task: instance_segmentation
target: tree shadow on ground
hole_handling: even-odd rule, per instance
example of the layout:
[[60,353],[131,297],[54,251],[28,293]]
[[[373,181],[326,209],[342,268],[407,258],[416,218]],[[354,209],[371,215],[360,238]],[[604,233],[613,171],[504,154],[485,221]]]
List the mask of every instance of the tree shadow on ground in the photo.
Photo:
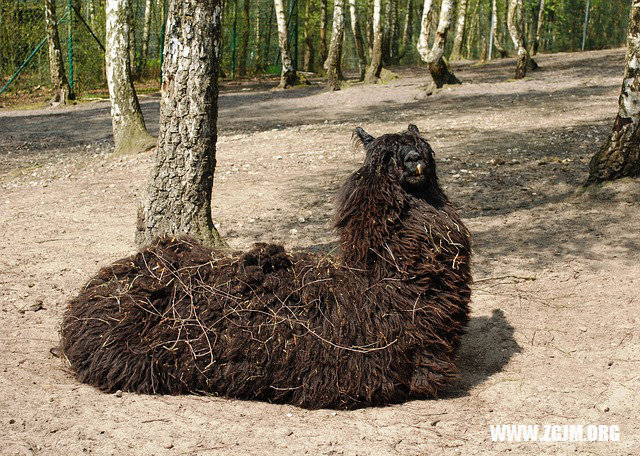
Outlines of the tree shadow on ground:
[[493,375],[503,370],[515,354],[521,353],[522,349],[514,338],[514,328],[507,320],[504,313],[501,309],[494,309],[491,316],[473,317],[470,321],[467,332],[463,337],[460,350],[460,358],[458,363],[460,371],[458,379],[451,390],[447,392],[446,397],[455,397],[466,396],[472,388],[483,383]]

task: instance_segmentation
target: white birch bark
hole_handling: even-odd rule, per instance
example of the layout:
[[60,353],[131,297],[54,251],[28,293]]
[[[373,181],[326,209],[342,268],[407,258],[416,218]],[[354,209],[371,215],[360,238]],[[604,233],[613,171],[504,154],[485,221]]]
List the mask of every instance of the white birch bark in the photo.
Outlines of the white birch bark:
[[145,3],[144,22],[143,26],[142,47],[139,68],[138,72],[141,76],[144,74],[146,67],[149,40],[151,23],[152,0],[146,0]]
[[274,5],[276,16],[278,30],[279,44],[281,55],[282,68],[281,75],[280,88],[288,88],[294,86],[297,82],[297,76],[296,69],[293,67],[290,48],[288,38],[288,30],[284,8],[284,4],[283,0],[274,0]]
[[517,61],[515,75],[515,79],[520,79],[525,78],[530,61],[530,57],[528,51],[525,46],[521,20],[517,19],[522,17],[521,8],[522,10],[522,0],[510,0],[507,22],[510,35],[517,53]]
[[129,5],[129,0],[106,0],[106,51],[105,55],[107,80],[110,95],[112,123],[116,153],[124,153],[145,151],[155,146],[156,140],[147,132],[135,90],[132,81],[129,48],[129,31],[127,13]]
[[366,73],[365,78],[365,83],[377,83],[379,79],[382,68],[382,35],[381,18],[382,0],[374,0],[373,17],[373,43],[371,55],[371,61]]
[[171,0],[168,12],[163,65],[163,79],[161,92],[159,144],[150,182],[138,213],[136,240],[139,244],[143,244],[158,236],[169,235],[189,235],[208,245],[218,246],[224,244],[213,224],[211,214],[211,200],[216,159],[219,56],[221,21],[221,0]]
[[[447,35],[451,25],[451,19],[453,7],[453,0],[442,0],[438,26],[431,49],[420,46],[420,40],[418,44],[418,50],[422,58],[428,65],[432,77],[436,87],[442,87],[446,84],[459,84],[461,83],[450,70],[444,58],[444,52],[446,43]],[[421,35],[425,32],[422,30]]]
[[467,11],[467,0],[460,0],[458,3],[458,14],[456,26],[456,31],[454,37],[452,52],[450,58],[452,60],[462,59],[462,51],[464,34],[464,30],[466,21]]
[[429,42],[433,20],[432,22],[432,16],[433,0],[424,0],[423,12],[422,14],[420,34],[417,44],[417,50],[423,61],[425,62],[430,51]]
[[334,0],[334,11],[331,37],[328,54],[324,67],[327,73],[327,88],[330,90],[340,90],[341,79],[340,62],[342,54],[342,49],[344,33],[344,4],[345,0]]

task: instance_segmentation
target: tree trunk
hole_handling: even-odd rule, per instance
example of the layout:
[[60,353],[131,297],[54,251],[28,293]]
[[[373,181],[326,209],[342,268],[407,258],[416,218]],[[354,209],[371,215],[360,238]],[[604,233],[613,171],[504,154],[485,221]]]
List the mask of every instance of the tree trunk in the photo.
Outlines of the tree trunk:
[[334,0],[334,11],[332,31],[328,55],[323,68],[327,71],[327,89],[336,91],[340,90],[341,80],[341,74],[340,67],[342,52],[344,32],[344,0]]
[[241,17],[242,19],[242,26],[243,28],[240,43],[238,61],[238,72],[239,76],[245,76],[247,73],[247,61],[248,45],[250,33],[250,24],[249,20],[250,18],[249,14],[250,10],[250,0],[243,0],[243,8]]
[[134,0],[127,0],[128,5],[127,8],[128,39],[129,41],[129,54],[130,52],[129,60],[131,67],[133,77],[135,80],[139,79],[136,73],[135,62],[136,62],[135,47],[135,13],[133,5]]
[[366,59],[364,45],[358,11],[357,10],[356,0],[349,0],[351,24],[358,60],[360,73],[359,80],[364,81],[366,70]]
[[322,9],[320,13],[319,39],[319,54],[320,62],[323,63],[326,61],[327,55],[327,45],[326,32],[328,16],[328,6],[327,4],[328,0],[322,0]]
[[297,83],[297,76],[296,69],[293,67],[290,48],[288,38],[288,30],[284,8],[284,4],[283,0],[274,0],[274,4],[276,15],[278,29],[279,43],[282,64],[281,79],[279,87],[284,89],[292,87]]
[[306,0],[305,9],[305,13],[303,35],[303,39],[305,46],[304,59],[303,66],[307,72],[314,72],[315,50],[312,29],[312,25],[313,23],[311,18],[312,10],[312,0]]
[[373,17],[373,43],[371,55],[371,61],[365,76],[365,82],[370,84],[378,82],[382,68],[382,39],[381,16],[381,7],[382,0],[374,0]]
[[450,57],[451,60],[458,60],[462,58],[462,51],[464,35],[464,31],[466,19],[467,0],[460,0],[458,4],[458,13],[457,22],[452,51]]
[[70,87],[65,72],[57,26],[56,9],[55,0],[45,0],[44,4],[45,8],[45,19],[48,42],[50,76],[54,91],[54,95],[51,101],[52,105],[66,104],[70,96]]
[[270,2],[269,15],[269,19],[266,30],[265,39],[266,43],[262,48],[262,56],[261,58],[262,68],[268,67],[269,63],[268,59],[271,42],[272,31],[273,25],[273,17],[275,14],[275,8],[274,3]]
[[521,16],[522,0],[510,0],[510,4],[508,14],[507,21],[509,32],[518,56],[517,61],[515,75],[515,79],[521,79],[525,77],[530,63],[530,57],[525,45],[521,22],[517,19]]
[[[421,45],[422,39],[418,45],[418,50],[423,60],[427,63],[434,82],[438,88],[442,87],[446,84],[462,84],[449,68],[443,57],[447,36],[451,23],[453,0],[442,0],[438,28],[436,32],[433,45],[430,51]],[[427,8],[427,4],[431,0],[425,0],[425,9]],[[426,32],[422,29],[421,36]]]
[[110,94],[112,122],[116,153],[139,152],[147,150],[155,146],[156,140],[147,132],[135,90],[132,82],[130,54],[129,53],[128,0],[106,0],[106,51],[105,55],[107,79]]
[[139,210],[136,237],[137,244],[145,244],[157,236],[170,235],[190,235],[206,245],[218,246],[225,244],[213,225],[211,214],[211,197],[216,160],[218,80],[221,19],[221,0],[171,0],[168,15],[163,65],[162,95],[160,109],[160,133],[155,165],[147,191]]
[[433,0],[425,0],[424,2],[422,15],[421,22],[421,26],[419,38],[417,44],[417,50],[419,55],[423,58],[428,55],[430,50],[429,45],[429,39],[431,34],[431,30],[433,22],[432,18]]
[[545,0],[540,0],[540,5],[538,13],[536,28],[536,34],[535,39],[533,43],[532,50],[532,55],[537,55],[541,41],[542,29],[544,19],[545,5]]
[[136,72],[138,79],[142,78],[145,73],[146,67],[147,57],[150,32],[151,20],[152,0],[146,0],[145,4],[144,21],[143,27],[142,46],[141,54],[138,63],[138,67]]
[[401,50],[398,56],[398,60],[401,60],[405,56],[412,38],[413,28],[413,0],[407,0],[407,5],[405,15],[405,19],[403,29],[402,39],[401,46]]
[[613,125],[612,132],[599,151],[595,154],[590,163],[590,172],[587,183],[594,183],[613,180],[625,177],[640,177],[640,15],[640,2],[634,0],[632,4],[627,39],[627,45],[626,62],[621,92],[619,99],[619,110]]
[[492,0],[492,19],[493,35],[494,39],[493,41],[493,45],[500,55],[501,58],[504,58],[508,56],[508,52],[506,50],[502,45],[502,36],[499,32],[498,22],[499,20],[497,5],[497,0]]

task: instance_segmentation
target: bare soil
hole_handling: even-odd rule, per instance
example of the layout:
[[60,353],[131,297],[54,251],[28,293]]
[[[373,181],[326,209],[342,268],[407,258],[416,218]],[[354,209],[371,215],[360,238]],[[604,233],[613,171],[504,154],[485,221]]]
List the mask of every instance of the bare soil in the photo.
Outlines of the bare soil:
[[[309,411],[287,406],[210,397],[162,397],[104,394],[75,381],[61,361],[48,351],[58,343],[58,329],[66,303],[98,268],[135,250],[133,239],[136,208],[154,159],[152,154],[113,158],[109,106],[102,101],[54,110],[0,110],[0,337],[4,348],[0,356],[0,454],[302,454],[321,455],[512,454],[640,454],[640,235],[640,183],[629,180],[576,194],[587,173],[588,160],[609,133],[616,111],[625,50],[613,50],[538,56],[541,69],[522,81],[511,81],[515,60],[499,60],[480,67],[464,61],[454,67],[463,84],[426,94],[424,68],[396,68],[401,78],[381,86],[354,85],[337,93],[326,93],[317,85],[276,92],[266,83],[248,83],[222,88],[213,217],[231,246],[244,249],[256,241],[282,241],[290,248],[333,250],[336,239],[330,227],[333,197],[342,181],[363,159],[351,148],[352,129],[360,124],[374,135],[400,130],[415,122],[436,150],[440,178],[449,196],[457,203],[475,238],[473,316],[461,353],[461,377],[451,392],[441,399],[353,411]],[[489,425],[502,423],[545,424],[614,424],[620,426],[621,442],[571,443],[491,443]],[[146,96],[141,99],[149,129],[158,133],[158,97]]]

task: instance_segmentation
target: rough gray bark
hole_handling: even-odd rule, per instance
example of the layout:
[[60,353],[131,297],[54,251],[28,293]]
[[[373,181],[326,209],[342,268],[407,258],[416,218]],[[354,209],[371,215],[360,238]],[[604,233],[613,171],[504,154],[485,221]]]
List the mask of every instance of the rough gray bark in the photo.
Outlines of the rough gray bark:
[[334,0],[334,11],[332,31],[328,55],[324,65],[324,68],[327,74],[327,89],[336,91],[340,90],[341,82],[341,76],[340,63],[342,55],[343,40],[344,34],[344,0]]
[[57,26],[56,9],[55,0],[44,0],[46,30],[48,41],[50,76],[54,91],[54,95],[51,101],[52,105],[66,104],[69,98],[72,97],[67,77],[65,72]]
[[544,19],[545,5],[545,0],[540,0],[540,4],[538,14],[536,28],[536,34],[535,39],[533,43],[532,50],[532,55],[536,55],[538,53],[541,40],[542,32],[542,28]]
[[356,0],[349,0],[350,13],[352,33],[353,33],[360,73],[359,80],[363,82],[366,72],[366,59],[363,39],[359,15],[357,8]]
[[250,0],[243,0],[243,8],[241,16],[242,28],[243,28],[240,43],[238,55],[238,74],[244,77],[247,73],[247,69],[248,47],[250,32],[249,11],[250,13]]
[[631,7],[630,19],[628,31],[627,44],[626,62],[621,92],[619,99],[619,110],[613,125],[612,132],[600,149],[592,158],[590,164],[590,172],[587,183],[594,183],[613,180],[625,177],[640,177],[640,1],[634,0]]
[[371,55],[371,61],[369,66],[366,71],[365,80],[366,83],[377,83],[379,80],[382,67],[382,38],[381,15],[381,7],[382,0],[374,0],[373,17],[373,43]]
[[[426,29],[421,29],[421,37],[418,43],[417,49],[423,61],[427,63],[432,77],[435,84],[438,88],[442,87],[446,84],[462,84],[449,68],[443,56],[448,32],[451,24],[451,20],[453,5],[453,0],[442,0],[441,8],[438,26],[431,51],[425,44]],[[427,8],[427,4],[431,0],[425,0],[425,9]]]
[[213,180],[216,160],[218,80],[221,19],[221,0],[171,0],[168,12],[164,52],[159,145],[150,182],[139,210],[136,237],[138,244],[145,244],[155,237],[165,235],[189,235],[208,245],[217,246],[225,244],[213,225],[211,214],[211,203]]
[[144,74],[146,69],[146,65],[148,54],[148,48],[150,32],[151,20],[152,5],[152,0],[146,0],[145,2],[144,21],[143,26],[142,47],[137,70],[137,75],[140,79]]
[[112,123],[116,153],[133,153],[147,150],[155,146],[156,140],[147,132],[135,90],[132,82],[130,54],[129,53],[128,0],[106,0],[106,51],[105,55],[107,80],[110,94]]
[[504,58],[508,56],[508,52],[504,48],[502,45],[502,36],[499,32],[500,30],[498,26],[499,19],[497,5],[497,0],[492,0],[492,21],[493,41],[493,45],[500,55],[501,58]]
[[462,58],[462,51],[465,25],[466,21],[467,5],[467,0],[460,0],[458,3],[458,13],[456,27],[456,31],[454,37],[453,46],[452,51],[450,57],[451,60],[458,60]]
[[522,7],[522,0],[511,0],[507,17],[507,22],[510,35],[517,53],[517,59],[515,75],[515,79],[521,79],[525,77],[530,64],[530,56],[525,44],[521,21],[518,19],[522,17],[521,11]]
[[279,87],[284,89],[292,87],[297,83],[298,79],[296,69],[293,67],[290,48],[288,40],[288,30],[284,8],[284,4],[283,0],[274,0],[274,5],[277,21],[279,44],[281,55],[282,68],[281,73],[281,79]]

